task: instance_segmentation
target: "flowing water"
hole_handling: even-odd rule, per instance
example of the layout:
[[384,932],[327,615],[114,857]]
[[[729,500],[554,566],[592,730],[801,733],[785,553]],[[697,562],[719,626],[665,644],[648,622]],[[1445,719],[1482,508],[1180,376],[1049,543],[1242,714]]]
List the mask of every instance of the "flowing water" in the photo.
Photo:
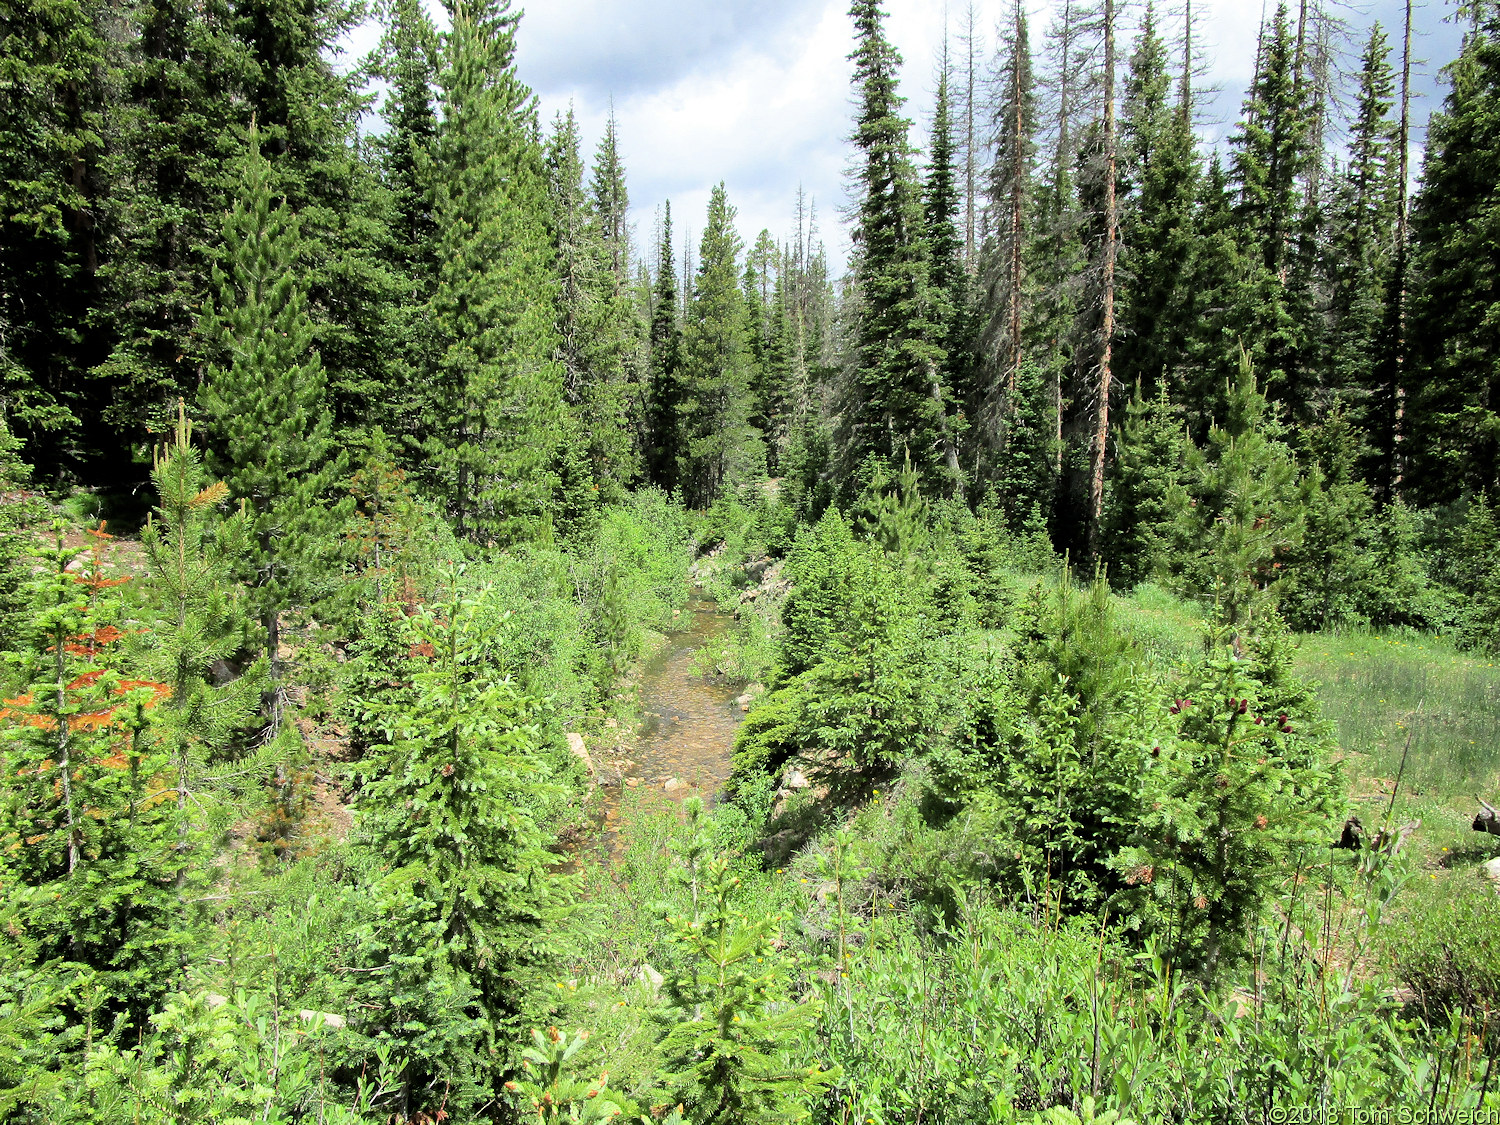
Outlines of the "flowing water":
[[680,803],[695,794],[711,807],[716,792],[729,776],[733,738],[743,715],[736,700],[739,689],[715,683],[694,669],[694,655],[708,641],[725,633],[733,620],[696,586],[673,631],[643,670],[639,690],[644,722],[637,740],[625,753],[628,758],[596,761],[602,783],[597,793],[598,823],[603,832],[605,845],[612,854],[618,849],[617,826],[622,795],[627,789]]

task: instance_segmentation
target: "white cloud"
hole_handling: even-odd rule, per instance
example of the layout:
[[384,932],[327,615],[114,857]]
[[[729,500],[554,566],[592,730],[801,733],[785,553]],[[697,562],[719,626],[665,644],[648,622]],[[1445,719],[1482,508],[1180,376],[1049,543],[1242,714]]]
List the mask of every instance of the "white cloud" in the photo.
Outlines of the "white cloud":
[[[780,239],[790,234],[799,183],[816,204],[822,233],[837,266],[846,257],[847,239],[838,216],[845,201],[852,94],[850,90],[852,33],[846,0],[736,0],[535,0],[522,21],[518,37],[518,69],[540,97],[545,122],[573,103],[590,151],[602,131],[613,98],[640,247],[649,254],[654,213],[663,200],[672,200],[676,231],[700,230],[711,186],[724,179],[747,242],[764,226]],[[1252,0],[1194,0],[1200,55],[1210,61],[1207,82],[1218,91],[1205,100],[1205,139],[1218,144],[1232,131],[1252,70],[1262,4]],[[902,85],[916,145],[925,143],[945,25],[955,42],[967,6],[964,0],[888,0],[887,32],[903,58]],[[1433,90],[1431,75],[1457,49],[1457,34],[1430,3],[1418,13],[1419,53],[1436,61],[1417,72],[1421,89]],[[995,44],[997,22],[1011,11],[1011,0],[976,0],[976,28],[987,51]],[[1039,54],[1053,12],[1063,0],[1028,0],[1033,50]],[[1122,65],[1142,6],[1120,4],[1128,25],[1119,42]],[[1374,11],[1395,34],[1401,0],[1374,0]],[[367,26],[350,37],[350,58],[373,46],[379,33]],[[1169,34],[1181,19],[1170,2],[1157,5]],[[1371,17],[1359,17],[1351,49],[1356,55]],[[1419,121],[1437,101],[1430,96],[1418,107]]]

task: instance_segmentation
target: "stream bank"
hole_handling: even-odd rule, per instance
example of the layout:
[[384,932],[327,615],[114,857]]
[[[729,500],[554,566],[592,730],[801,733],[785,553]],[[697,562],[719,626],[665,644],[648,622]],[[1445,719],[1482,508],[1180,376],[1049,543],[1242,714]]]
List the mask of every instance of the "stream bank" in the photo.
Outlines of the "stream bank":
[[638,686],[643,720],[636,740],[623,756],[595,762],[599,780],[594,819],[608,853],[618,852],[618,822],[624,790],[646,790],[677,803],[698,795],[708,807],[730,774],[734,736],[743,717],[738,688],[710,679],[696,670],[694,657],[701,647],[726,633],[733,624],[733,615],[722,611],[706,592],[695,586],[675,628],[643,668]]

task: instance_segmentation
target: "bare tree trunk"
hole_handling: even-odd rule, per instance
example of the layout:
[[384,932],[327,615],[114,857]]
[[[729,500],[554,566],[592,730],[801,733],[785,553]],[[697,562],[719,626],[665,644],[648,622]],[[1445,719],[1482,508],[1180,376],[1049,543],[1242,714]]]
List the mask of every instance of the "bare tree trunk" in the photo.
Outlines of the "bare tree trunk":
[[1407,271],[1408,267],[1408,234],[1409,122],[1412,24],[1412,0],[1405,0],[1404,11],[1400,120],[1398,130],[1398,178],[1397,223],[1393,286],[1395,335],[1393,361],[1393,410],[1391,488],[1393,498],[1400,493],[1405,468],[1404,435]]
[[976,70],[975,8],[971,0],[967,8],[966,33],[964,37],[966,52],[965,127],[965,242],[964,261],[966,269],[972,274],[977,267],[976,212],[976,165],[974,115],[976,87]]
[[1115,326],[1115,274],[1118,219],[1116,190],[1117,146],[1114,100],[1115,41],[1114,36],[1114,0],[1104,0],[1104,124],[1105,168],[1104,197],[1105,225],[1102,261],[1100,345],[1098,375],[1098,398],[1096,406],[1088,515],[1088,549],[1091,559],[1099,559],[1104,478],[1109,426],[1109,404],[1112,382],[1112,339]]
[[1009,246],[1009,305],[1008,312],[1009,358],[1007,381],[1006,414],[1013,412],[1017,373],[1021,360],[1021,316],[1023,209],[1024,143],[1025,127],[1020,50],[1023,13],[1020,0],[1016,0],[1014,16],[1014,37],[1017,56],[1012,67],[1013,137],[1010,193]]

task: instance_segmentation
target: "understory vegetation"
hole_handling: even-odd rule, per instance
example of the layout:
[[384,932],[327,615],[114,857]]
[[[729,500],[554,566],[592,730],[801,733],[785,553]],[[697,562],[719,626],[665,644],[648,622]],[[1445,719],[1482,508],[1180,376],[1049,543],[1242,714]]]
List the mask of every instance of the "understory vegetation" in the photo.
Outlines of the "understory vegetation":
[[[1035,52],[1025,3],[1008,4],[989,52],[974,18],[942,62],[920,168],[880,3],[853,0],[850,261],[839,279],[800,192],[791,237],[742,239],[726,182],[713,187],[698,240],[677,242],[665,200],[644,253],[634,242],[620,123],[610,114],[591,161],[572,109],[545,125],[516,67],[523,22],[505,0],[451,0],[442,29],[418,0],[14,0],[0,20],[0,1125],[440,1125],[623,1121],[648,1125],[1273,1122],[1395,1108],[1443,1120],[1500,1105],[1500,683],[1500,5],[1461,4],[1462,46],[1420,149],[1411,135],[1412,3],[1398,41],[1318,0],[1266,13],[1241,119],[1218,149],[1199,136],[1201,30],[1186,11],[1063,2]],[[333,65],[342,37],[371,18],[384,37],[356,67]]]

